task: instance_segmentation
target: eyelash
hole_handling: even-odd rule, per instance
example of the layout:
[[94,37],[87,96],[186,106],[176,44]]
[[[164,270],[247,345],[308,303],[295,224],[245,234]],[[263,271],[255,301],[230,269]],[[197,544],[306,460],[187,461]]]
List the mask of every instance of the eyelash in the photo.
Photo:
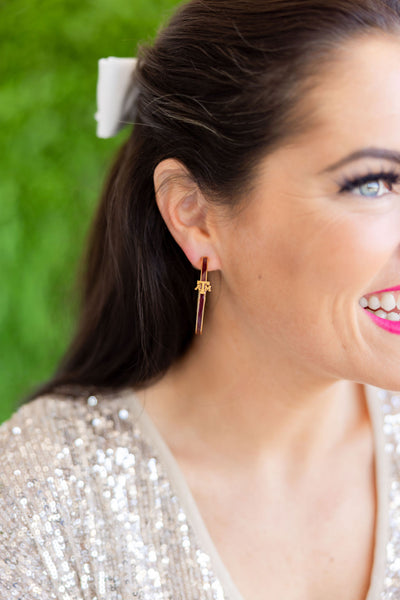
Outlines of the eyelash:
[[[391,169],[390,171],[382,171],[375,173],[370,173],[364,176],[356,177],[352,179],[345,178],[342,184],[339,193],[351,192],[352,190],[365,184],[371,182],[382,180],[392,185],[399,183],[400,179],[400,175]],[[376,196],[377,199],[381,196]],[[372,195],[371,198],[375,198]]]

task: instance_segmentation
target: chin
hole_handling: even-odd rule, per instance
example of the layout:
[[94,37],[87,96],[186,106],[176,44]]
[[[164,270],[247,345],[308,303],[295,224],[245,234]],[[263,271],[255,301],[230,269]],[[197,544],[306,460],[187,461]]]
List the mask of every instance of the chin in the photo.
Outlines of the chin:
[[399,362],[396,370],[384,367],[379,370],[377,369],[365,374],[365,376],[361,378],[353,379],[361,383],[371,385],[380,388],[391,391],[400,392],[400,362]]

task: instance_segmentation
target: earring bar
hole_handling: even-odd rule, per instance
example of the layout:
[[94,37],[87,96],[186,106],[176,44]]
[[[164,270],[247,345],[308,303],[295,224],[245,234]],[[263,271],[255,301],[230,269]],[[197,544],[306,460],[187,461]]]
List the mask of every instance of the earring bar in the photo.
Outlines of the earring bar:
[[200,280],[197,281],[197,285],[195,289],[199,292],[198,295],[197,307],[196,322],[195,334],[202,334],[204,315],[204,311],[206,300],[206,293],[211,291],[211,285],[209,281],[207,281],[207,275],[208,257],[202,257],[201,259],[202,263],[201,270]]

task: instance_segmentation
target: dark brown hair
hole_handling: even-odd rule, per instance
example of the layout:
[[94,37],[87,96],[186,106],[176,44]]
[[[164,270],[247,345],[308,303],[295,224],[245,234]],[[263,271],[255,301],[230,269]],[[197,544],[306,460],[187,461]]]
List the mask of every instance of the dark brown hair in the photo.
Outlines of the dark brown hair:
[[187,350],[194,334],[197,273],[170,234],[157,208],[152,174],[159,161],[172,157],[182,162],[209,201],[229,204],[233,207],[244,201],[259,161],[312,124],[313,115],[301,110],[306,93],[318,80],[318,75],[348,39],[376,32],[399,33],[400,0],[192,0],[179,9],[158,36],[153,46],[140,48],[136,80],[139,90],[134,127],[129,138],[120,149],[108,176],[88,241],[80,283],[82,291],[80,319],[70,346],[53,377],[34,392],[29,399],[48,392],[64,392],[74,395],[76,389],[93,393],[106,390],[116,391],[125,386],[138,388],[162,375],[171,364]]

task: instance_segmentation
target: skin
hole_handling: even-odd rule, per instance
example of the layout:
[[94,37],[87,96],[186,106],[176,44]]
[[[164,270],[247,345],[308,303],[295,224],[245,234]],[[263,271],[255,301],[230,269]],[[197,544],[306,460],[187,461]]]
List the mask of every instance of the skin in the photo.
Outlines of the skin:
[[197,269],[203,255],[208,256],[212,291],[207,297],[203,336],[197,336],[185,356],[158,382],[137,394],[171,449],[189,485],[215,545],[244,599],[261,600],[272,598],[365,600],[371,574],[376,512],[376,490],[371,426],[362,383],[394,390],[400,389],[400,337],[378,327],[358,304],[362,295],[400,284],[400,183],[391,190],[381,182],[376,198],[363,195],[360,190],[339,194],[342,179],[393,168],[400,175],[400,165],[384,159],[363,158],[330,172],[322,172],[352,152],[373,146],[400,151],[400,39],[386,34],[373,34],[343,45],[334,64],[322,72],[318,87],[301,101],[316,115],[314,128],[261,161],[253,187],[242,210],[236,213],[210,204],[192,182],[183,165],[171,159],[157,165],[154,178],[158,207],[172,235]]

